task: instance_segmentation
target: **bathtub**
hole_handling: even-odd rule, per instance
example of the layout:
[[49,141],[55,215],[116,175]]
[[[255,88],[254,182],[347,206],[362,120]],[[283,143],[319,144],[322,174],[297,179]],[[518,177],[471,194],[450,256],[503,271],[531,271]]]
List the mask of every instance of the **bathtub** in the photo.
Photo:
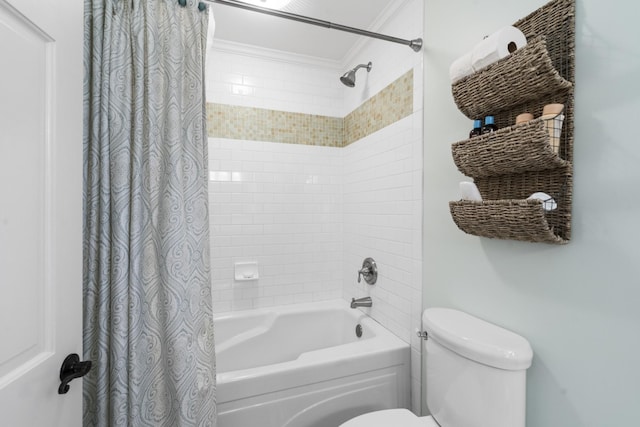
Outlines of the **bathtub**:
[[[358,415],[375,410],[394,408],[408,408],[410,403],[409,389],[410,346],[395,336],[361,311],[350,309],[348,303],[341,300],[239,312],[216,316],[214,325],[216,349],[218,427],[332,427]],[[356,326],[361,325],[361,337],[356,336]]]

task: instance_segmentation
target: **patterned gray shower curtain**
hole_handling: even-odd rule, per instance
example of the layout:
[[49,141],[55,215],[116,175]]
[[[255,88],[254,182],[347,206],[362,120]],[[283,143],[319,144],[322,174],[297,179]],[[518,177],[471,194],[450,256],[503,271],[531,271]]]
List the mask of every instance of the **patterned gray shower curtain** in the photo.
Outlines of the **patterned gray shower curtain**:
[[85,0],[84,171],[85,187],[84,240],[84,356],[95,365],[84,381],[84,426],[174,427],[216,425],[215,364],[210,276],[207,176],[208,167],[204,94],[204,72],[208,11],[199,11],[197,1],[189,0],[184,8],[175,0]]

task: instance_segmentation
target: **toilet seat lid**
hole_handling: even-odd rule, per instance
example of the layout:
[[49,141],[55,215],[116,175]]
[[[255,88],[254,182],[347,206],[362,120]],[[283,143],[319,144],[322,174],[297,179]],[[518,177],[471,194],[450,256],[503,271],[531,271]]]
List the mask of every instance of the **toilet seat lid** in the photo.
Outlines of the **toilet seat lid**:
[[418,417],[406,409],[393,409],[387,410],[377,411],[361,415],[342,424],[340,427],[393,427],[397,426],[408,427],[439,427],[432,417]]

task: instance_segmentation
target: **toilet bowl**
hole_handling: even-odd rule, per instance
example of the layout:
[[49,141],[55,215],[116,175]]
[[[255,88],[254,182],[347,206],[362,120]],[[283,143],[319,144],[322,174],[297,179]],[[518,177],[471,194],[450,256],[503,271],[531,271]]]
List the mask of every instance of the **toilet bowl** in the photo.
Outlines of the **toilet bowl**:
[[425,403],[432,415],[420,418],[406,409],[392,409],[363,414],[344,423],[339,427],[437,427],[443,425],[454,427],[525,427],[526,371],[531,365],[533,353],[527,340],[512,332],[460,311],[443,308],[431,308],[424,311],[422,321],[427,337],[423,343],[426,362],[423,368],[423,378],[428,390]]

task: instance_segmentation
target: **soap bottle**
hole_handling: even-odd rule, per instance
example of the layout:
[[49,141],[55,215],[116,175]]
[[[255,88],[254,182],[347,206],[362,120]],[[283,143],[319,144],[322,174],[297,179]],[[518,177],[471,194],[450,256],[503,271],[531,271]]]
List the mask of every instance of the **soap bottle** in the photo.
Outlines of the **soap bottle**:
[[530,121],[534,119],[534,118],[533,114],[529,113],[522,113],[522,114],[517,115],[515,124],[517,125],[525,123]]
[[482,134],[486,134],[489,133],[494,132],[498,129],[494,122],[494,116],[485,116],[485,123],[483,127],[482,128]]
[[473,129],[470,131],[469,138],[474,138],[472,137],[478,136],[482,134],[482,120],[478,119],[474,121]]

